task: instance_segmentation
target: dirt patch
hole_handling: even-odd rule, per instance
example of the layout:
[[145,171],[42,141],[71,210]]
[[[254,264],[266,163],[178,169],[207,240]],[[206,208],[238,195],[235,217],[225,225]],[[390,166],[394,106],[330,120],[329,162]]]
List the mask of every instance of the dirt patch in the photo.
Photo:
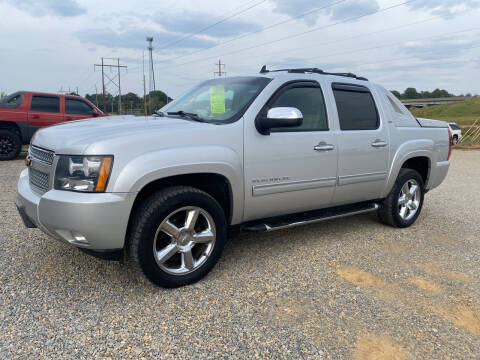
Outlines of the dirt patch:
[[441,234],[437,234],[435,235],[430,235],[429,238],[431,241],[443,244],[446,244],[455,242],[456,241],[452,238],[446,235]]
[[358,360],[406,360],[409,354],[391,339],[384,336],[376,336],[371,334],[361,338],[357,343],[354,352],[354,358]]
[[342,278],[350,282],[358,285],[367,286],[373,286],[382,287],[388,284],[384,280],[373,275],[373,274],[356,269],[352,268],[343,268],[338,270],[337,269],[337,274]]
[[455,324],[458,327],[460,327],[475,335],[480,336],[480,308],[467,305],[456,305],[451,307],[447,308],[437,306],[431,309],[436,313],[439,314]]
[[470,277],[466,274],[458,272],[455,272],[444,270],[433,265],[427,265],[423,267],[425,271],[433,275],[436,275],[441,277],[445,277],[453,280],[462,281],[468,281]]
[[424,278],[417,277],[415,278],[410,279],[410,282],[417,286],[419,288],[433,294],[439,294],[443,292],[443,288],[437,284],[428,280],[424,279]]

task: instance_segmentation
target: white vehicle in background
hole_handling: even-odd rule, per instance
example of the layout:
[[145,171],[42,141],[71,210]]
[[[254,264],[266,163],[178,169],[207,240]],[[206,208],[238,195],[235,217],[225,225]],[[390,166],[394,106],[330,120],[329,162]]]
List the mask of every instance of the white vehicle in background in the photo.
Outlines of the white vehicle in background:
[[448,123],[449,128],[451,129],[452,135],[452,142],[455,146],[458,143],[462,136],[462,132],[460,127],[458,124],[454,123]]

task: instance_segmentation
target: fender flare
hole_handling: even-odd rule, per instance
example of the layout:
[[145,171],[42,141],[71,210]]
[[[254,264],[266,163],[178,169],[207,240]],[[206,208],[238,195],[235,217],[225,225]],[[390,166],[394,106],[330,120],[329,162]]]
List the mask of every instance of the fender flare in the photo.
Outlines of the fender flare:
[[232,194],[232,225],[242,221],[244,206],[244,197],[243,164],[240,156],[231,148],[220,146],[210,145],[206,146],[197,146],[170,148],[149,152],[134,158],[122,167],[120,172],[116,177],[115,181],[110,191],[120,193],[138,193],[147,185],[156,180],[173,176],[200,173],[207,173],[221,175],[228,180]]
[[387,197],[394,185],[403,164],[408,160],[415,157],[425,157],[429,159],[429,168],[427,180],[425,185],[428,189],[428,180],[430,176],[434,143],[432,140],[422,139],[418,140],[413,140],[403,143],[396,151],[392,158],[391,165],[388,175],[385,187],[382,193],[382,197]]

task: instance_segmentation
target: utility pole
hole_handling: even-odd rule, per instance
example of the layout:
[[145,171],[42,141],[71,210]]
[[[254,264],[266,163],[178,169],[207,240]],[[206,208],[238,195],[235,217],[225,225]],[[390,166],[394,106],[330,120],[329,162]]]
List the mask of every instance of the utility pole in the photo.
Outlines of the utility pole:
[[[101,67],[102,71],[102,99],[103,111],[106,112],[106,105],[105,101],[106,87],[111,83],[118,88],[119,100],[119,113],[121,113],[121,92],[120,73],[120,69],[123,68],[127,69],[127,66],[123,65],[120,65],[120,58],[105,58],[101,57],[101,64],[94,64],[94,71],[97,67]],[[111,77],[106,74],[104,70],[105,67],[111,68],[117,68],[118,71],[116,76]],[[105,64],[104,60],[116,60],[118,64]],[[109,81],[105,84],[105,77]],[[113,105],[112,108],[113,110]]]
[[147,109],[146,94],[146,90],[145,73],[145,67],[144,50],[143,53],[143,80],[144,100],[144,115],[147,116]]
[[[106,113],[107,113],[105,101],[105,89],[104,72],[104,60],[102,56],[101,60],[102,82],[102,105],[103,109],[102,110]],[[95,71],[95,67],[94,65],[94,69]]]
[[152,88],[154,93],[156,90],[154,73],[153,54],[152,56],[153,50],[153,45],[152,47],[153,37],[147,37],[146,39],[149,45],[148,44],[149,56],[149,112],[151,113],[153,112],[152,97]]
[[220,59],[217,64],[216,62],[215,65],[218,66],[218,71],[215,71],[214,74],[214,78],[217,74],[219,76],[217,77],[222,77],[222,75],[225,75],[226,77],[226,72],[221,70],[223,69],[221,68],[225,69],[225,64],[222,64]]
[[98,102],[98,95],[97,84],[95,84],[95,92],[96,106],[99,107]]
[[118,90],[119,94],[118,101],[118,111],[120,115],[122,114],[122,110],[121,95],[121,89],[120,72],[120,60],[121,59],[117,58],[117,62],[118,78]]

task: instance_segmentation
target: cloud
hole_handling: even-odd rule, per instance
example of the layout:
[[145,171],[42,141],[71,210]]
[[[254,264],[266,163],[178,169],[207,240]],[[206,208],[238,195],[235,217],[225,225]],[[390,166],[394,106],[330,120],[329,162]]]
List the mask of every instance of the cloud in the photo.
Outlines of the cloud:
[[420,10],[418,9],[429,11],[433,14],[442,16],[443,18],[450,19],[454,17],[457,12],[470,9],[475,9],[480,7],[480,0],[417,0],[407,5],[410,9],[415,10]]
[[[122,32],[116,32],[111,29],[104,28],[102,29],[89,29],[74,33],[81,42],[112,48],[137,49],[146,49],[146,36],[153,36],[154,40],[153,47],[160,47],[165,44],[172,42],[176,38],[176,34],[137,29],[128,29]],[[191,37],[171,46],[179,49],[192,48],[190,49],[207,47],[213,45],[213,41],[196,37]]]
[[273,0],[276,6],[274,11],[285,14],[291,17],[295,17],[307,12],[317,9],[322,9],[317,12],[314,12],[306,17],[302,17],[302,20],[308,25],[313,25],[321,14],[328,16],[333,20],[342,20],[372,12],[378,10],[379,6],[376,0],[362,0],[341,2],[333,0],[299,0],[295,1],[287,0]]
[[[184,34],[188,34],[195,33],[212,25],[220,21],[222,19],[205,13],[197,12],[182,12],[184,13],[171,15],[164,17],[157,16],[154,20],[166,30],[170,32],[174,32]],[[261,27],[259,24],[245,21],[231,20],[227,20],[201,32],[201,34],[219,38],[224,37],[229,37],[239,35],[245,32],[251,32],[259,30]]]
[[408,42],[400,47],[399,51],[413,56],[419,59],[429,60],[433,60],[444,57],[447,54],[453,54],[460,57],[469,51],[472,46],[476,44],[475,42],[467,40],[458,41],[450,40],[437,40],[433,41],[422,41]]
[[60,17],[73,17],[81,15],[87,13],[86,9],[82,7],[74,0],[45,0],[41,1],[35,0],[6,0],[9,4],[19,9],[28,13],[33,16],[41,16],[52,15]]

